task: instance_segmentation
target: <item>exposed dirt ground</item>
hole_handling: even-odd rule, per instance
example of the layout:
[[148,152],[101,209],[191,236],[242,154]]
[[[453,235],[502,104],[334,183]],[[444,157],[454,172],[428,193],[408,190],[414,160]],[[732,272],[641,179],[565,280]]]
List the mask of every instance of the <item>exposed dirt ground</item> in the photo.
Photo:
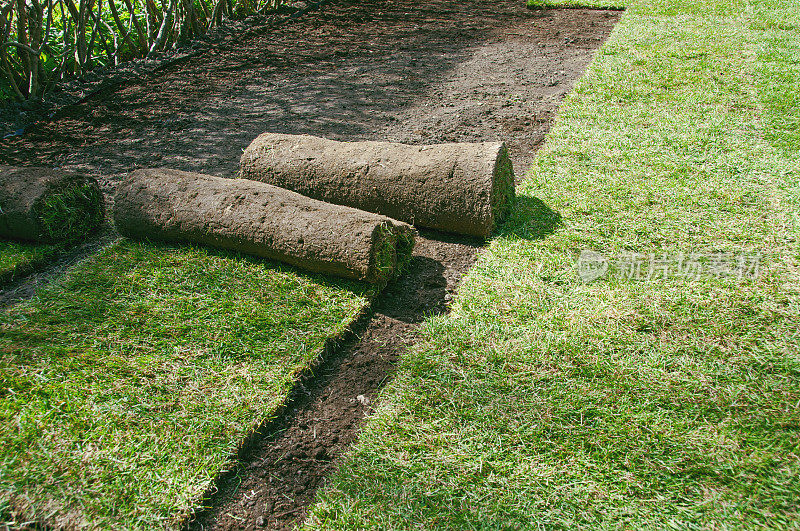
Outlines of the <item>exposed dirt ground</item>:
[[164,166],[225,176],[234,176],[242,150],[261,131],[313,134],[339,140],[392,140],[412,143],[453,141],[506,140],[519,172],[524,169],[534,147],[540,143],[560,99],[568,91],[619,16],[616,12],[577,10],[528,11],[521,0],[478,0],[469,2],[352,0],[335,2],[303,18],[230,47],[221,47],[160,72],[158,76],[120,87],[62,112],[59,120],[36,126],[28,134],[0,142],[0,163],[56,165],[109,177],[140,167]]
[[[270,31],[243,39],[234,46],[217,46],[202,55],[160,70],[158,75],[109,90],[61,112],[56,120],[36,126],[25,135],[0,142],[0,163],[61,166],[98,175],[109,192],[120,175],[138,167],[161,166],[233,177],[242,149],[261,132],[307,133],[339,140],[387,140],[414,143],[503,140],[508,144],[518,178],[523,176],[560,103],[618,19],[616,12],[583,10],[528,11],[521,0],[474,0],[467,2],[400,0],[336,0],[322,9]],[[370,314],[355,325],[351,337],[329,352],[314,374],[301,381],[280,417],[268,423],[242,454],[242,467],[222,478],[207,510],[188,526],[198,529],[282,529],[300,522],[318,487],[337,465],[337,459],[357,436],[358,427],[372,409],[377,393],[393,372],[400,352],[414,340],[417,326],[429,313],[444,313],[461,277],[474,262],[480,242],[424,232],[407,274],[385,290]]]

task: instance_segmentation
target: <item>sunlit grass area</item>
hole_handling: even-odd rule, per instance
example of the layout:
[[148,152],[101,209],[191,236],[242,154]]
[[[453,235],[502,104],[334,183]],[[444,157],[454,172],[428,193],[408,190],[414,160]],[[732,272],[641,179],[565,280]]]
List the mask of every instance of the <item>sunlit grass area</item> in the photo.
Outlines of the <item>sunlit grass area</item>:
[[[798,275],[799,180],[800,4],[789,0],[720,0],[682,1],[632,0],[610,38],[569,97],[518,194],[524,198],[510,222],[464,281],[450,315],[427,320],[422,341],[404,355],[397,378],[383,391],[379,407],[341,468],[320,494],[307,527],[333,529],[388,528],[469,529],[691,529],[794,528],[800,518],[800,279]],[[581,252],[592,251],[608,261],[609,269],[588,284],[578,276]],[[553,232],[541,230],[544,219],[560,220]],[[530,208],[540,199],[548,208]]]
[[215,476],[226,468],[241,441],[284,401],[294,378],[320,354],[326,340],[341,333],[364,307],[370,295],[364,285],[303,274],[257,259],[199,248],[144,244],[121,241],[81,264],[32,299],[0,314],[0,515],[13,526],[35,519],[57,527],[156,528],[175,524],[192,509]]

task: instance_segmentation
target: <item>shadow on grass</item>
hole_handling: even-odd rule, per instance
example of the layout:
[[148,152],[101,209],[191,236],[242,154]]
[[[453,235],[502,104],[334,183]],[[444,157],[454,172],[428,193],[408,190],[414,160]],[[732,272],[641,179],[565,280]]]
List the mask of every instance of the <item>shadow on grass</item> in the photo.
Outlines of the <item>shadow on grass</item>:
[[44,267],[66,249],[65,245],[33,243],[9,239],[0,241],[0,289]]
[[189,249],[202,252],[208,256],[234,260],[260,266],[266,269],[280,273],[288,273],[300,277],[304,277],[325,288],[343,289],[362,296],[371,297],[376,294],[377,288],[373,285],[365,282],[328,275],[321,273],[316,273],[288,264],[238,251],[219,248],[193,243],[178,243],[151,241],[147,241],[147,245],[160,246],[166,249]]
[[538,240],[543,239],[552,234],[560,227],[563,221],[561,215],[552,209],[540,199],[528,196],[517,196],[516,201],[505,221],[499,228],[498,236],[515,237],[531,240]]
[[22,252],[28,255],[25,259],[9,267],[0,267],[0,308],[4,308],[33,297],[40,288],[61,277],[67,269],[95,253],[115,240],[119,236],[106,224],[98,231],[93,232],[80,242],[52,244],[41,244],[8,240],[0,241],[0,262],[2,262],[2,254],[8,252]]
[[[195,243],[169,242],[154,240],[137,240],[124,238],[119,241],[127,252],[133,252],[128,269],[133,270],[139,264],[146,264],[152,261],[151,255],[154,252],[162,256],[173,253],[183,259],[187,258],[195,263],[193,275],[197,282],[196,293],[203,293],[209,288],[203,286],[217,286],[224,281],[216,277],[221,273],[217,270],[204,268],[201,264],[206,259],[219,259],[230,263],[234,268],[236,264],[246,267],[255,266],[274,278],[284,277],[281,282],[289,282],[296,285],[294,289],[305,290],[305,286],[311,284],[328,291],[339,291],[366,298],[366,305],[381,292],[376,285],[361,281],[332,276],[321,273],[316,273],[288,264],[234,250],[213,247]],[[168,262],[153,267],[167,270],[170,266]]]
[[[154,282],[163,289],[172,290],[175,283],[184,283],[184,291],[202,294],[210,290],[225,294],[227,277],[254,273],[260,277],[272,278],[286,289],[304,293],[307,285],[314,285],[328,292],[347,293],[370,300],[376,295],[376,288],[366,283],[306,272],[292,266],[237,252],[197,245],[123,239],[114,233],[105,235],[80,252],[74,252],[39,274],[33,275],[0,291],[0,308],[8,307],[38,295],[56,307],[67,306],[71,315],[87,323],[102,324],[132,311],[138,304],[142,294],[153,287],[154,278],[162,279]],[[178,266],[187,273],[178,279],[172,270]],[[106,246],[106,252],[96,253]]]

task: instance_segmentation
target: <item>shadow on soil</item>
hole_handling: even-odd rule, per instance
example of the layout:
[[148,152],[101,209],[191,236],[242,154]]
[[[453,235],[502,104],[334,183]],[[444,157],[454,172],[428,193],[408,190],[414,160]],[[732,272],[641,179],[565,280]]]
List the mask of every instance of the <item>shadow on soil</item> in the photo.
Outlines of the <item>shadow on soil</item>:
[[485,19],[502,19],[487,12],[488,5],[471,6],[477,11],[474,23],[463,15],[464,8],[451,7],[443,12],[418,8],[407,17],[384,1],[355,2],[339,1],[336,9],[324,9],[269,33],[256,36],[238,47],[213,48],[207,53],[161,71],[157,77],[126,84],[63,110],[55,121],[34,126],[25,136],[0,142],[0,161],[13,164],[40,164],[73,167],[109,175],[144,166],[169,166],[184,170],[231,176],[236,173],[241,150],[263,131],[316,135],[341,140],[369,139],[387,121],[397,120],[396,110],[412,103],[431,83],[465,60],[472,46],[486,41],[492,29]]
[[[211,46],[206,52],[160,70],[154,75],[101,92],[81,104],[64,109],[54,121],[36,125],[23,136],[0,141],[0,163],[59,166],[112,177],[140,167],[162,166],[226,176],[235,175],[242,149],[259,134],[266,131],[324,136],[336,140],[392,140],[414,143],[459,141],[506,140],[518,167],[540,143],[560,100],[615,22],[617,14],[592,12],[529,11],[520,0],[478,0],[468,3],[433,0],[426,3],[383,0],[341,0],[282,26],[229,44]],[[505,52],[501,43],[510,42],[518,48],[512,55]],[[450,78],[452,82],[443,87],[439,81]]]

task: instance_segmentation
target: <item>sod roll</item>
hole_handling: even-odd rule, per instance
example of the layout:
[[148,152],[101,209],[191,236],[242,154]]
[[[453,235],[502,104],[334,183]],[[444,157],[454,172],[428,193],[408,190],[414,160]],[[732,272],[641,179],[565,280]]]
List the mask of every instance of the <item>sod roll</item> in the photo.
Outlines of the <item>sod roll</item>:
[[234,250],[283,262],[311,271],[380,284],[389,280],[410,256],[414,242],[414,229],[409,225],[375,214],[308,198],[294,192],[251,180],[231,179],[167,169],[146,169],[133,172],[117,187],[113,216],[119,233],[131,238],[194,243]]
[[87,176],[40,167],[16,167],[0,165],[0,237],[51,243],[77,241],[99,227],[104,219],[104,206],[102,193],[96,180]]
[[378,213],[419,226],[480,237],[488,237],[510,207],[514,197],[514,179],[512,165],[503,143],[457,143],[423,146],[371,141],[357,142],[339,142],[311,136],[264,133],[254,140],[241,156],[240,176],[289,189],[316,199]]

